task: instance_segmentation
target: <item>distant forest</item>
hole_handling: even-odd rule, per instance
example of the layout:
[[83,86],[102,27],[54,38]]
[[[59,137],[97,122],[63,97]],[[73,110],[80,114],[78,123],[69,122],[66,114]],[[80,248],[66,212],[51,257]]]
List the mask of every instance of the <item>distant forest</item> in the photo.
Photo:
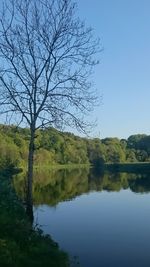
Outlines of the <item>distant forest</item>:
[[[128,139],[108,138],[103,139],[95,138],[91,139],[87,138],[82,138],[71,133],[65,132],[61,132],[53,128],[47,128],[49,129],[38,130],[37,132],[35,148],[35,165],[39,165],[70,164],[98,164],[101,162],[109,163],[140,162],[150,162],[150,135],[141,134],[131,135]],[[23,128],[12,126],[0,125],[0,166],[4,166],[10,164],[21,167],[25,167],[27,162],[28,152],[29,135],[30,133],[28,128]]]

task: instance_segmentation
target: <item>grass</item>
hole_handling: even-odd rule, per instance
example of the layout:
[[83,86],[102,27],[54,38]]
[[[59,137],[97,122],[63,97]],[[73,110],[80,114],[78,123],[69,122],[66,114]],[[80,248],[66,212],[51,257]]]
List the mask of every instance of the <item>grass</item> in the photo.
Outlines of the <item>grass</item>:
[[52,168],[52,170],[67,169],[75,169],[82,168],[86,168],[90,167],[90,164],[59,164],[45,165],[41,164],[43,165],[35,165],[34,167],[35,169],[39,169],[42,168],[51,170]]
[[11,179],[11,174],[7,171],[0,173],[0,266],[5,267],[26,267],[24,266],[33,267],[68,267],[69,265],[68,255],[59,249],[58,245],[47,235],[43,235],[42,231],[38,229],[33,229],[25,213],[24,207],[21,202],[18,198],[12,186]]

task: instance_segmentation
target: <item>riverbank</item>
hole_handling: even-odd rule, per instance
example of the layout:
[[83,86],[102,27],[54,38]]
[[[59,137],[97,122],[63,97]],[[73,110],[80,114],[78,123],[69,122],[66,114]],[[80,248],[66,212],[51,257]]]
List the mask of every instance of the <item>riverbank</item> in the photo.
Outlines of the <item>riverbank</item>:
[[57,244],[48,236],[44,236],[41,230],[37,229],[33,229],[25,213],[24,207],[21,202],[18,198],[12,186],[11,179],[11,175],[8,171],[4,171],[0,173],[0,266],[7,267],[26,267],[24,266],[41,267],[47,266],[54,267],[68,267],[69,265],[68,255],[64,252],[60,250]]
[[128,172],[132,173],[130,172],[137,173],[135,172],[141,173],[146,172],[150,172],[150,163],[148,162],[144,162],[138,163],[140,162],[137,162],[133,163],[108,163],[104,164],[104,170],[114,172],[114,171],[117,172]]
[[34,170],[46,169],[51,170],[57,170],[68,169],[72,169],[70,170],[75,169],[90,168],[93,166],[90,164],[57,164],[47,165],[41,164],[43,165],[36,165],[34,166]]

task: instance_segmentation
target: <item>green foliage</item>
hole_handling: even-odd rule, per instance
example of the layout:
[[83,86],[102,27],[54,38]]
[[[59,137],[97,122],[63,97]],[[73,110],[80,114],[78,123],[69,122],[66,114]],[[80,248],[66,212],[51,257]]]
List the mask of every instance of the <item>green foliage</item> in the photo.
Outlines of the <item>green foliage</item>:
[[[134,135],[130,136],[127,140],[123,139],[113,138],[109,138],[101,139],[97,138],[91,139],[78,137],[73,134],[61,132],[53,128],[48,128],[46,129],[38,130],[36,134],[35,147],[35,165],[40,166],[49,166],[59,164],[86,164],[99,165],[102,163],[113,163],[136,162],[150,162],[150,136],[144,135]],[[29,138],[29,129],[25,128],[21,128],[11,125],[13,126],[0,125],[0,168],[11,164],[15,166],[24,167],[27,165],[28,154]]]
[[19,152],[18,148],[10,137],[6,136],[6,137],[2,134],[0,134],[0,167],[6,166],[9,164],[7,163],[12,164],[17,165],[17,164],[19,160]]
[[126,158],[126,155],[124,147],[122,144],[122,142],[117,138],[107,138],[102,140],[103,144],[105,144],[106,150],[106,162],[114,162],[112,163],[121,162],[125,162]]
[[32,228],[29,222],[22,204],[21,204],[12,188],[9,176],[4,174],[0,176],[0,181],[1,185],[0,190],[0,266],[14,267],[23,267],[27,266],[32,267],[41,267],[45,266],[56,267],[65,267],[69,266],[68,260],[68,256],[64,252],[60,251],[58,245],[48,236],[44,236],[40,230]]

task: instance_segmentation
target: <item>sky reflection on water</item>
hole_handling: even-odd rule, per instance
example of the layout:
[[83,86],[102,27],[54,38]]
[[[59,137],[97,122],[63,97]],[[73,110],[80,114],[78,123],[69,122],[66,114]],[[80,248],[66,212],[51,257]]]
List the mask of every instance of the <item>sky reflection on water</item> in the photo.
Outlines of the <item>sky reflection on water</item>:
[[[50,234],[55,241],[59,243],[60,247],[67,251],[71,256],[77,256],[82,267],[107,267],[111,266],[122,267],[128,266],[137,267],[150,267],[150,255],[149,251],[150,247],[150,193],[144,193],[144,185],[146,186],[145,190],[147,192],[149,176],[145,176],[141,177],[137,175],[137,180],[129,175],[125,175],[128,176],[133,188],[140,188],[140,193],[134,192],[128,187],[126,189],[114,190],[110,190],[110,183],[109,186],[109,191],[105,190],[98,191],[94,190],[85,192],[81,193],[70,201],[66,201],[64,200],[53,206],[50,205],[37,203],[35,209],[35,219],[39,224],[45,233]],[[88,180],[91,184],[91,180],[88,174]],[[143,181],[146,180],[146,185]],[[116,181],[118,185],[118,179]]]

